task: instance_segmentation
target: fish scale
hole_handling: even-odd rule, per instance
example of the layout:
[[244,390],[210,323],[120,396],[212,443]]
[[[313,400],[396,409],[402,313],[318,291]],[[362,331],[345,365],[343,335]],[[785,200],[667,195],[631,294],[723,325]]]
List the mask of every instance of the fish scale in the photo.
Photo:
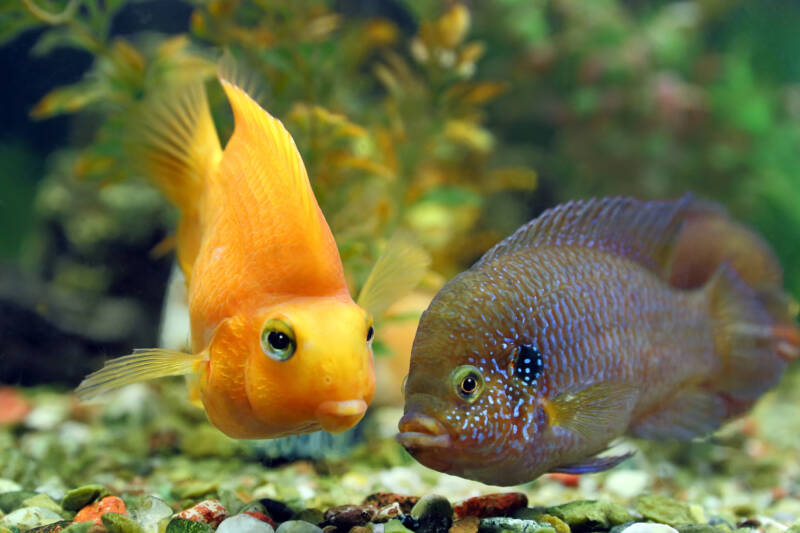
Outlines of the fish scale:
[[[719,208],[707,209],[687,196],[676,201],[648,202],[619,198],[572,202],[555,208],[526,225],[484,255],[473,267],[446,283],[423,314],[414,343],[405,393],[407,401],[398,439],[422,463],[442,471],[495,484],[512,484],[530,480],[547,471],[583,473],[608,469],[627,457],[594,457],[615,438],[627,432],[654,438],[690,438],[713,430],[730,417],[741,413],[780,377],[789,358],[796,357],[798,336],[790,310],[773,304],[785,300],[772,256],[742,260],[741,243],[751,243],[754,250],[770,250],[758,236],[731,220]],[[535,346],[542,359],[541,376],[529,381],[514,373],[523,346]],[[726,217],[714,224],[713,240],[698,247],[698,235],[684,233],[684,221],[691,220],[691,228],[705,227],[697,221],[703,217]],[[687,253],[681,243],[690,238],[693,250],[705,250],[713,266]],[[766,265],[763,283],[754,291],[737,275],[740,269],[751,283],[758,282],[757,266]],[[671,274],[677,271],[692,284],[672,285]],[[746,380],[756,369],[762,379],[746,388]],[[737,257],[735,268],[726,258]],[[720,228],[729,227],[729,239]]]

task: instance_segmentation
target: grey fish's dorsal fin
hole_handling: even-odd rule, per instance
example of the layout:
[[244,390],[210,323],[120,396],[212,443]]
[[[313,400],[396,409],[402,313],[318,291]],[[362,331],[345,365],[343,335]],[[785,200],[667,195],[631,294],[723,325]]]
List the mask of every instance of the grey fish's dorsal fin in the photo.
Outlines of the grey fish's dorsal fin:
[[583,246],[598,249],[625,256],[660,274],[665,275],[685,213],[693,201],[691,194],[686,194],[679,199],[670,201],[642,201],[627,197],[617,197],[571,201],[546,211],[489,250],[472,268],[477,268],[494,260],[522,249],[528,249],[546,245],[567,246]]

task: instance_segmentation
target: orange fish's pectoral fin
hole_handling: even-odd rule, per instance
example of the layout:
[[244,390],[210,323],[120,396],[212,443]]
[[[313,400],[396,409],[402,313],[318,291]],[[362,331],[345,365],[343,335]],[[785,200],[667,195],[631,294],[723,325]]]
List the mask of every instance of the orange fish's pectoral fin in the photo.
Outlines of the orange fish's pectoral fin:
[[660,408],[641,417],[631,425],[630,433],[637,437],[651,439],[667,439],[688,440],[711,433],[722,424],[727,415],[727,408],[724,398],[712,391],[693,387],[687,389],[683,389],[661,404]]
[[189,354],[177,351],[161,349],[145,349],[136,351],[132,354],[108,361],[103,368],[87,376],[76,389],[76,393],[81,400],[87,400],[129,384],[170,376],[188,375],[197,372],[198,364],[203,361],[205,353]]
[[431,260],[429,254],[409,237],[396,234],[386,243],[386,248],[376,262],[358,297],[357,304],[365,309],[375,318],[380,317],[390,305],[414,289],[426,273]]
[[553,473],[582,474],[589,473],[596,473],[610,469],[618,465],[633,456],[636,453],[632,451],[620,455],[610,456],[595,456],[590,458],[585,461],[560,466],[549,471]]
[[627,427],[638,396],[638,390],[631,385],[619,383],[598,383],[576,391],[566,391],[549,400],[544,400],[544,407],[551,427],[564,429],[580,436],[587,442],[604,442],[623,433]]

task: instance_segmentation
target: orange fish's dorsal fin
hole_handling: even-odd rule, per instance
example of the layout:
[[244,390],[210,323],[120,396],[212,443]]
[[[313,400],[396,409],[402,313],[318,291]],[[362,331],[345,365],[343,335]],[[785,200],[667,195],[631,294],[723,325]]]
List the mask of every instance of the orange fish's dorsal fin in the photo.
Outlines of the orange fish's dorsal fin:
[[276,293],[309,294],[341,293],[347,291],[341,260],[332,234],[314,196],[305,167],[293,139],[282,123],[267,112],[233,79],[226,78],[234,71],[222,63],[220,71],[220,80],[233,111],[234,131],[224,150],[219,172],[215,176],[220,201],[232,202],[229,211],[241,222],[229,225],[230,231],[243,232],[236,237],[245,245],[252,261],[266,271],[282,273],[272,279],[270,289]]
[[134,128],[130,145],[134,162],[141,167],[144,174],[182,213],[177,233],[178,237],[177,250],[179,263],[188,281],[199,246],[201,233],[198,211],[199,199],[203,193],[206,179],[217,168],[222,152],[215,127],[211,116],[204,86],[199,81],[156,96],[145,101],[140,111],[141,119]]
[[488,251],[473,268],[519,250],[549,245],[590,247],[629,257],[661,275],[666,275],[678,233],[686,210],[692,204],[692,196],[687,194],[675,201],[640,201],[632,198],[620,197],[572,201],[548,210]]

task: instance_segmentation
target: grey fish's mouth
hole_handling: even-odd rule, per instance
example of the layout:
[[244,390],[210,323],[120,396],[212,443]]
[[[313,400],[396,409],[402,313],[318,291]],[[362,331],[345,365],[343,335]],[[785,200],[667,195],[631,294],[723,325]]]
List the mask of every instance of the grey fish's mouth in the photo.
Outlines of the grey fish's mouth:
[[451,438],[446,428],[437,420],[430,416],[418,413],[407,413],[401,419],[399,423],[399,428],[400,432],[396,437],[399,443],[409,450],[431,448],[448,448],[451,444]]

